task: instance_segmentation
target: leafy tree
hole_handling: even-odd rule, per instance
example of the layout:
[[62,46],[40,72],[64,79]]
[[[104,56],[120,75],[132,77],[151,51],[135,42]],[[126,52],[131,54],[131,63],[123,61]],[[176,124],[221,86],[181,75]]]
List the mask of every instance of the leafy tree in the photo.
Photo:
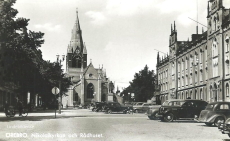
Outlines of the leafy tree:
[[129,96],[128,93],[133,93],[135,94],[135,101],[147,101],[147,100],[152,98],[155,90],[154,78],[154,74],[153,70],[149,70],[148,66],[146,65],[143,70],[139,71],[139,73],[135,73],[134,78],[128,87],[123,90],[122,94],[124,95],[124,99],[127,100],[131,101],[131,94]]
[[26,101],[26,94],[28,91],[33,94],[38,94],[43,95],[43,98],[46,99],[46,97],[51,97],[54,95],[50,95],[52,87],[57,86],[57,80],[61,80],[63,89],[61,90],[66,91],[70,82],[66,77],[65,79],[60,65],[59,67],[56,63],[51,63],[48,61],[44,61],[42,57],[42,53],[40,49],[39,49],[44,42],[43,35],[44,37],[44,33],[27,30],[29,19],[21,18],[16,18],[18,11],[11,7],[15,4],[16,0],[0,0],[0,67],[1,65],[0,74],[0,85],[2,91],[7,91],[15,94],[25,99]]

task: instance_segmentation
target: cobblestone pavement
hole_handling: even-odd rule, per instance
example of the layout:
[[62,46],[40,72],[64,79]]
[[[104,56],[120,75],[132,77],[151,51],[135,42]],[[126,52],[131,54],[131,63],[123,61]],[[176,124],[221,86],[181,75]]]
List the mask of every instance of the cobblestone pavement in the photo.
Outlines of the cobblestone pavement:
[[221,141],[225,139],[228,141],[229,137],[220,133],[216,127],[206,127],[203,123],[199,123],[192,121],[175,121],[171,123],[161,122],[158,120],[149,120],[146,115],[142,114],[118,114],[120,113],[112,114],[105,114],[101,112],[93,112],[86,109],[73,109],[69,110],[62,110],[62,114],[57,114],[56,120],[54,117],[54,111],[50,111],[30,113],[27,117],[22,117],[6,118],[3,113],[0,113],[0,122],[1,128],[0,137],[0,141],[9,141],[13,140],[22,141],[27,141],[31,140],[36,141],[103,141],[165,141]]

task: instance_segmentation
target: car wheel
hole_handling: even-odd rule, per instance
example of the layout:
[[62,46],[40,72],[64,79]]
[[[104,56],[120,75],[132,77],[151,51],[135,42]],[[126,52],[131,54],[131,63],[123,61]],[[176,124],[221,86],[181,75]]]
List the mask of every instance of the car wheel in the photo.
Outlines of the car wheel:
[[123,113],[124,114],[126,114],[128,112],[124,110]]
[[138,113],[139,113],[139,111],[137,109],[133,112]]
[[224,123],[225,121],[226,120],[222,117],[217,117],[214,122],[214,125],[218,127],[218,126],[220,122]]
[[230,133],[228,133],[229,138],[230,137]]
[[112,112],[112,110],[108,110],[108,114],[111,114]]
[[212,126],[213,123],[204,123],[208,126]]
[[172,122],[174,118],[174,115],[171,113],[167,113],[164,117],[164,121],[168,122]]

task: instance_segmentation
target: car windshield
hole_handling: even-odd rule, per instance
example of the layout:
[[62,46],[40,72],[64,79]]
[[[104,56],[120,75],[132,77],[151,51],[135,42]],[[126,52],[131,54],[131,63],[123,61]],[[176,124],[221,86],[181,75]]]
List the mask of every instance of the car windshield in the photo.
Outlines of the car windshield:
[[214,104],[208,104],[206,108],[206,110],[212,110],[214,106]]

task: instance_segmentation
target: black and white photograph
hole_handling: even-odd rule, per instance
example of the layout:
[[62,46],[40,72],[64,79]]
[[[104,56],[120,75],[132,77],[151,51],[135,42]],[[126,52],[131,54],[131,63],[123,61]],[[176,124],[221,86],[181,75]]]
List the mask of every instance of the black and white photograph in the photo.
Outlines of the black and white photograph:
[[230,0],[0,0],[0,141],[230,141],[230,44]]

